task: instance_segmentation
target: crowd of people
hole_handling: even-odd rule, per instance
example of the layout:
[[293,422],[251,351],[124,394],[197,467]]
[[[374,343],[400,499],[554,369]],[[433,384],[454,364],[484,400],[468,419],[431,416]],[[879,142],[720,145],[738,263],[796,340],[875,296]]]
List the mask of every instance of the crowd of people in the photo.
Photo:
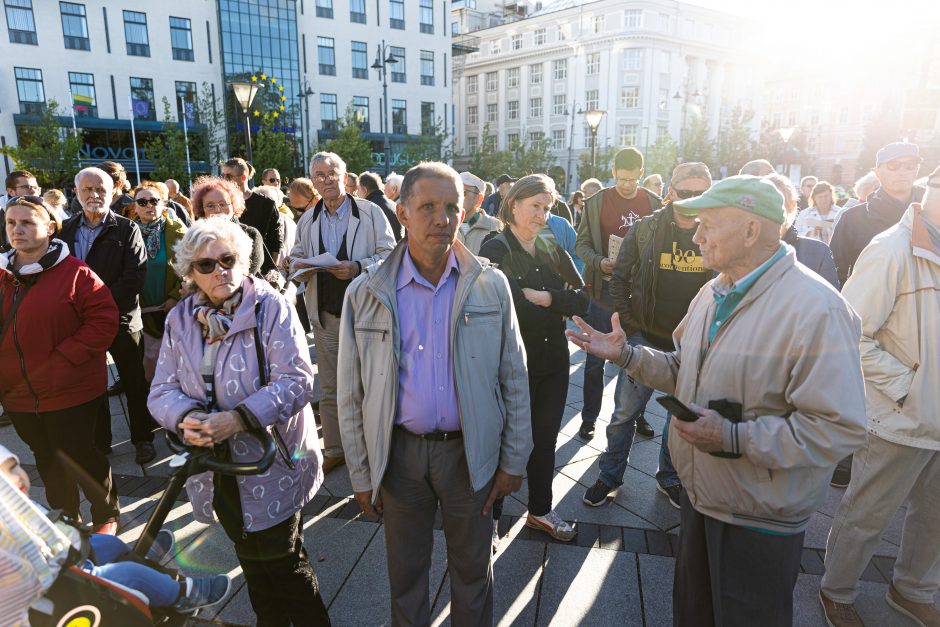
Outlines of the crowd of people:
[[[233,544],[259,625],[326,625],[331,622],[302,539],[302,511],[329,472],[346,471],[363,514],[384,519],[393,624],[429,625],[429,577],[435,515],[442,513],[454,624],[493,624],[495,527],[505,498],[527,483],[525,525],[562,542],[573,540],[579,529],[554,509],[555,450],[567,401],[573,344],[586,352],[578,441],[590,442],[601,414],[605,363],[617,365],[614,401],[597,476],[581,497],[585,506],[604,507],[622,484],[636,434],[655,436],[643,413],[655,390],[672,396],[677,404],[662,434],[655,485],[681,518],[673,601],[674,624],[790,624],[806,526],[831,485],[846,489],[830,533],[820,597],[829,625],[862,625],[854,606],[861,575],[894,514],[907,502],[904,531],[886,603],[923,625],[940,625],[934,599],[940,583],[940,413],[940,167],[918,182],[922,160],[915,143],[885,145],[849,200],[836,185],[807,175],[797,187],[762,159],[719,181],[703,162],[678,163],[670,173],[646,173],[643,153],[632,147],[617,152],[607,181],[588,179],[564,201],[550,176],[499,176],[492,184],[442,163],[420,163],[402,174],[349,173],[341,156],[321,151],[311,158],[308,177],[285,181],[275,169],[260,173],[239,156],[220,164],[221,176],[203,176],[185,194],[177,181],[143,181],[129,190],[123,166],[108,161],[75,174],[73,203],[59,190],[42,191],[30,171],[18,170],[7,176],[0,275],[0,405],[34,455],[49,506],[80,522],[80,492],[91,503],[91,530],[107,557],[87,567],[120,581],[127,569],[113,566],[127,548],[104,539],[117,535],[120,509],[109,460],[112,438],[108,394],[124,393],[136,463],[151,464],[158,427],[232,462],[256,459],[262,449],[251,433],[269,432],[279,452],[269,472],[241,478],[211,472],[190,478],[187,488],[196,520],[219,523]],[[190,608],[218,603],[229,591],[229,578],[194,579],[178,590],[147,574],[159,604]],[[0,450],[4,480],[19,488],[16,459]],[[17,549],[0,541],[0,576]],[[107,353],[120,378],[107,389]]]

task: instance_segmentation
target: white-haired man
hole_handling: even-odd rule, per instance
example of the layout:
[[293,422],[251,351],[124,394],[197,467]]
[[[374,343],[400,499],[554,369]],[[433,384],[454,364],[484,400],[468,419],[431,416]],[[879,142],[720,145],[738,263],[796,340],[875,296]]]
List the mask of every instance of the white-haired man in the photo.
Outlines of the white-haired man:
[[370,265],[384,260],[395,246],[391,226],[379,207],[369,201],[348,195],[345,188],[347,176],[346,164],[337,154],[321,151],[311,158],[310,177],[321,199],[314,207],[303,214],[297,227],[297,238],[288,261],[292,273],[309,266],[304,260],[329,253],[339,262],[307,276],[304,298],[316,344],[318,373],[321,393],[319,404],[324,443],[324,473],[328,472],[345,462],[337,415],[337,366],[340,320],[345,292],[352,280]]
[[[148,257],[141,232],[135,223],[117,214],[110,209],[115,191],[112,177],[100,168],[84,168],[75,176],[75,186],[82,211],[65,222],[59,238],[67,244],[72,254],[88,264],[110,290],[119,311],[118,332],[109,350],[116,364],[127,399],[132,443],[136,446],[136,463],[145,464],[155,457],[153,429],[157,427],[146,405],[148,390],[143,365],[143,349],[142,324],[139,297],[145,281]],[[102,402],[103,407],[96,425],[95,444],[107,454],[111,449],[111,419],[107,404]]]
[[386,178],[384,190],[385,195],[394,202],[397,202],[400,196],[400,191],[403,179],[403,175],[392,172]]

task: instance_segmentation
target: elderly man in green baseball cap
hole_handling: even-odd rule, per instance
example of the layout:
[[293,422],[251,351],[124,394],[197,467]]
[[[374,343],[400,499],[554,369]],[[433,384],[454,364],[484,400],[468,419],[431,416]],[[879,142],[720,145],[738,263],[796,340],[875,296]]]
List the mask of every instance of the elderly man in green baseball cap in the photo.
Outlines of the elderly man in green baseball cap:
[[573,344],[623,367],[638,382],[674,396],[687,410],[673,406],[668,439],[671,456],[682,483],[680,533],[673,602],[675,624],[760,624],[764,627],[792,624],[792,595],[799,571],[805,529],[811,516],[823,502],[834,465],[862,444],[865,437],[865,391],[859,352],[861,321],[855,312],[828,283],[797,262],[794,249],[779,239],[784,218],[784,199],[773,184],[763,178],[741,175],[719,181],[698,197],[673,203],[677,211],[696,218],[698,225],[693,241],[700,246],[704,265],[718,273],[692,300],[688,312],[673,334],[675,351],[630,346],[614,313],[611,333],[601,334],[576,317],[580,331],[567,332]]

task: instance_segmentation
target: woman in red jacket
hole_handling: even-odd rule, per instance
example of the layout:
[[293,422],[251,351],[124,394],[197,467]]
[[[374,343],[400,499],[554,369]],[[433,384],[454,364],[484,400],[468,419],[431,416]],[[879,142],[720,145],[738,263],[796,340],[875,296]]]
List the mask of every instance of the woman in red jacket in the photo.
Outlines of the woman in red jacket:
[[62,224],[38,196],[13,197],[5,212],[5,230],[12,249],[0,256],[0,402],[12,418],[17,433],[33,450],[49,504],[78,519],[79,513],[79,485],[91,504],[92,522],[96,533],[115,533],[120,510],[108,460],[93,444],[95,417],[106,390],[106,352],[118,329],[118,311],[108,289],[85,263],[70,255],[66,243],[53,237]]

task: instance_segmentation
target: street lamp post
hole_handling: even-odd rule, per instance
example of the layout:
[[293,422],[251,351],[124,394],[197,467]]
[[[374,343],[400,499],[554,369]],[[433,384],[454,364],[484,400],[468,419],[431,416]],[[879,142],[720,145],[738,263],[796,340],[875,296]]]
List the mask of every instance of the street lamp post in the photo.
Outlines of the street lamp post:
[[789,143],[796,128],[794,127],[785,127],[777,130],[781,138],[784,142],[784,164],[785,174],[789,179],[790,175]]
[[584,114],[591,131],[591,148],[592,152],[591,169],[592,178],[596,178],[596,165],[597,133],[599,125],[606,111],[593,109],[586,112]]
[[251,106],[258,89],[257,82],[232,82],[230,84],[233,89],[235,96],[245,118],[245,133],[247,156],[248,163],[252,161],[252,154],[249,110]]
[[303,91],[297,95],[300,105],[301,129],[302,154],[303,166],[304,169],[308,167],[307,160],[307,154],[306,150],[308,141],[305,128],[309,130],[309,124],[305,127],[304,108],[306,104],[306,110],[309,115],[309,105],[306,99],[315,93],[310,87],[305,78]]
[[[565,109],[565,115],[570,115],[571,121],[570,125],[568,154],[567,163],[567,170],[568,176],[567,183],[567,187],[570,188],[574,181],[574,174],[572,171],[572,162],[573,140],[574,132],[575,114],[583,114],[583,112],[575,101],[572,105],[572,110]],[[573,190],[567,189],[568,193]]]
[[390,144],[389,131],[388,108],[387,74],[389,65],[397,63],[399,61],[389,52],[384,39],[378,48],[376,58],[371,67],[379,71],[381,76],[383,91],[382,114],[382,127],[384,138],[384,153],[385,177],[391,172],[390,165]]

